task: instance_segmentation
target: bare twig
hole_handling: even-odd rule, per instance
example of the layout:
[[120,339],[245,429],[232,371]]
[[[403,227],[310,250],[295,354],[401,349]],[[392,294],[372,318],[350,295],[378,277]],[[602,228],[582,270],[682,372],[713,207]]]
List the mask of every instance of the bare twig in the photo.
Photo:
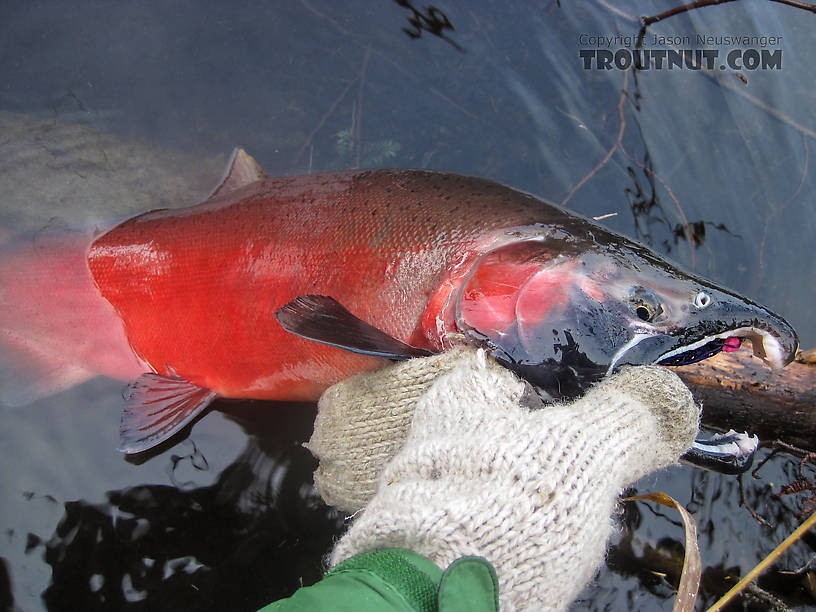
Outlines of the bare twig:
[[312,6],[307,0],[300,0],[301,4],[308,10],[317,16],[321,18],[325,19],[336,29],[347,37],[351,37],[351,33],[340,25],[338,22]]
[[593,220],[598,221],[617,216],[618,212],[611,212],[613,213],[609,213],[597,216],[592,217]]
[[[713,79],[720,85],[735,92],[770,115],[798,131],[804,136],[816,138],[816,131],[802,125],[792,119],[780,111],[750,94],[730,81],[721,78],[714,72],[704,68],[700,72]],[[734,0],[701,0],[676,7],[652,17],[643,17],[641,21],[643,25],[638,38],[640,45],[647,26],[668,17],[701,7],[720,4]],[[756,278],[761,278],[761,273],[764,267],[764,252],[770,222],[797,196],[803,185],[806,175],[808,163],[807,143],[805,141],[805,163],[799,185],[792,196],[779,208],[772,207],[772,213],[766,218],[762,239],[760,244],[759,265],[760,274]],[[663,186],[673,201],[682,219],[692,246],[694,245],[694,237],[679,201],[662,178],[651,169],[644,166],[629,156],[632,160],[646,172],[652,174]],[[770,0],[812,12],[816,12],[816,5],[796,0]],[[631,16],[624,13],[604,0],[596,0],[599,4],[618,15],[631,20]],[[691,268],[695,267],[694,263],[695,253],[691,247]]]
[[739,86],[731,80],[722,79],[713,71],[703,68],[699,72],[713,79],[720,85],[733,91],[778,120],[784,123],[808,137],[816,139],[816,131],[800,124],[780,111],[745,91],[745,88]]
[[752,472],[752,476],[757,479],[760,478],[758,472],[767,462],[777,454],[781,452],[785,452],[800,458],[806,458],[810,453],[810,451],[787,443],[780,440],[775,440],[770,443],[771,451],[768,456],[763,459],[754,469]]
[[358,92],[358,96],[353,124],[353,136],[355,144],[355,168],[360,168],[361,140],[361,135],[362,115],[364,92],[366,73],[371,51],[370,45],[368,45],[365,52],[359,78],[360,85]]
[[734,1],[735,0],[699,0],[684,5],[678,6],[650,17],[642,17],[641,20],[642,24],[647,26],[672,16],[686,12],[697,8],[716,5]]
[[758,523],[767,527],[772,528],[773,526],[769,521],[757,513],[750,504],[749,504],[745,495],[745,490],[743,480],[744,474],[740,474],[738,480],[740,496],[740,505],[744,507]]
[[797,0],[768,0],[774,2],[775,2],[789,6],[816,13],[816,5],[809,3]]
[[606,153],[600,162],[577,183],[560,203],[563,206],[571,199],[576,192],[604,166],[608,163],[615,151],[621,146],[623,134],[625,130],[626,123],[624,113],[624,104],[627,95],[628,71],[624,72],[624,80],[623,85],[617,106],[619,118],[619,128],[616,140],[612,147]]
[[615,6],[614,6],[605,0],[596,0],[596,2],[614,14],[624,19],[637,24],[640,20],[636,17],[627,13]]
[[[641,21],[644,26],[647,26],[672,16],[686,12],[695,9],[708,6],[713,6],[733,1],[735,0],[697,0],[697,1],[678,6],[658,14],[650,17],[642,17]],[[774,2],[816,13],[816,5],[798,0],[768,0]]]
[[813,554],[805,564],[798,568],[794,570],[779,570],[779,574],[790,575],[801,575],[808,571],[813,565],[816,560],[816,554]]
[[746,598],[752,598],[764,605],[773,612],[793,612],[793,609],[788,606],[780,599],[756,585],[754,582],[745,586],[745,594]]
[[[306,0],[300,0],[302,5],[308,10],[317,16],[324,19],[346,38],[350,40],[354,44],[363,47],[362,43],[353,39],[350,32],[341,26],[338,22],[315,8]],[[415,73],[409,70],[382,52],[375,49],[371,49],[371,53],[390,64],[399,71],[413,80],[416,84],[423,84],[424,80],[419,78]],[[434,87],[430,87],[429,91],[444,101],[463,113],[471,119],[477,120],[480,118],[443,94]]]
[[772,220],[781,213],[800,192],[805,182],[807,175],[809,163],[809,150],[807,141],[803,133],[802,137],[804,149],[804,162],[799,183],[796,189],[780,207],[774,207],[771,202],[768,202],[772,209],[771,213],[766,218],[764,226],[762,239],[760,243],[759,256],[759,271],[756,277],[758,281],[761,277],[764,269],[764,254],[769,226]]
[[759,479],[760,477],[759,472],[761,468],[780,452],[782,451],[777,448],[773,448],[769,454],[757,464],[751,474],[754,479]]
[[765,569],[771,565],[794,543],[799,539],[812,527],[816,524],[816,511],[792,533],[778,546],[745,576],[708,610],[708,612],[716,612],[720,610],[742,591],[745,587],[762,573]]
[[640,162],[626,151],[621,143],[620,149],[633,163],[640,167],[643,172],[652,176],[661,184],[674,203],[689,238],[690,258],[691,269],[694,270],[696,266],[695,249],[697,245],[690,225],[684,211],[678,199],[664,179],[651,168]]
[[805,456],[801,458],[798,468],[800,478],[805,479],[804,468],[805,464],[816,459],[816,453],[812,452],[808,452]]
[[624,104],[628,94],[627,89],[629,71],[625,71],[623,85],[617,106],[619,118],[619,130],[614,144],[606,153],[599,163],[578,182],[561,202],[562,207],[572,198],[575,193],[605,165],[609,162],[616,150],[620,150],[628,158],[645,172],[658,180],[674,203],[682,220],[684,226],[689,237],[690,256],[692,270],[695,266],[695,250],[696,244],[691,227],[677,197],[663,178],[653,170],[638,161],[628,153],[623,145],[623,136],[626,126]]
[[[729,89],[741,96],[755,106],[797,131],[811,138],[816,139],[816,131],[800,124],[785,114],[747,92],[744,87],[739,86],[730,79],[722,78],[714,71],[701,66],[701,70],[696,71],[714,80],[720,85]],[[606,0],[596,0],[597,3],[613,13],[633,23],[638,23],[637,19],[615,7]],[[794,1],[776,0],[768,0],[779,2],[807,10],[816,12],[816,6],[805,3],[794,3]],[[645,26],[640,32],[641,38],[645,33]],[[676,51],[677,47],[670,47]]]
[[450,98],[434,87],[430,87],[429,90],[430,91],[441,99],[467,116],[472,119],[477,120],[480,118],[473,113],[469,111],[454,101]]
[[306,148],[310,146],[315,135],[323,126],[327,120],[334,112],[338,105],[342,102],[353,85],[359,78],[355,78],[348,82],[348,83],[344,89],[331,105],[327,111],[321,118],[318,123],[309,134],[304,142],[298,150],[293,161],[296,163],[304,152]]

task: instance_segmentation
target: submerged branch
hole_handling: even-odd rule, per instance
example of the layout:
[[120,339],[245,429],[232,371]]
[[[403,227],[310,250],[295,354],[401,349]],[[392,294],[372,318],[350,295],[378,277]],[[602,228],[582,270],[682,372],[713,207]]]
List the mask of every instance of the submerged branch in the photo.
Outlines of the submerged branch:
[[[694,9],[722,4],[735,1],[736,0],[697,0],[697,1],[678,6],[650,17],[642,17],[641,21],[644,26],[647,26],[678,14],[684,13]],[[799,0],[769,0],[769,1],[778,3],[816,13],[816,5]]]
[[816,366],[796,361],[780,371],[772,371],[759,359],[749,356],[746,350],[732,353],[722,353],[713,358],[679,368],[675,371],[691,389],[696,399],[703,403],[703,423],[716,428],[742,430],[756,434],[765,441],[780,440],[806,450],[816,450]]

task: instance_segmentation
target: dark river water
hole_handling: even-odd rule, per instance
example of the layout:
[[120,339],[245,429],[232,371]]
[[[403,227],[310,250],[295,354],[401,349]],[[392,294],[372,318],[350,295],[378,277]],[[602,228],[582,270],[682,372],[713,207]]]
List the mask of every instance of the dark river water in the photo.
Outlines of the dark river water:
[[[495,2],[488,0],[437,3],[288,1],[205,3],[177,0],[118,2],[0,2],[0,241],[30,230],[92,223],[158,207],[190,205],[212,190],[234,145],[244,146],[272,176],[361,167],[418,167],[492,178],[590,216],[609,215],[601,223],[640,240],[683,265],[771,307],[794,325],[805,348],[816,345],[814,270],[808,250],[816,229],[812,154],[816,133],[813,14],[771,2],[735,2],[674,16],[647,29],[641,49],[718,51],[711,69],[618,69],[632,58],[641,15],[653,15],[676,5],[669,1]],[[323,558],[346,519],[323,505],[311,486],[312,458],[299,444],[309,438],[314,408],[254,402],[223,406],[197,423],[187,439],[137,465],[116,452],[124,382],[98,378],[20,408],[0,407],[0,608],[15,610],[252,610],[320,577]],[[745,478],[747,501],[774,526],[762,527],[740,504],[739,480],[679,466],[639,481],[636,491],[667,491],[692,511],[698,523],[705,575],[699,605],[710,604],[792,530],[808,493],[773,499],[770,494],[797,477],[797,461],[782,455],[762,468],[759,479]],[[681,561],[683,534],[677,515],[645,505],[626,504],[606,565],[573,608],[598,610],[671,609]],[[805,538],[759,586],[794,606],[813,606],[808,573],[784,574],[806,564],[816,541]],[[733,45],[724,36],[765,36]],[[611,70],[597,63],[613,57]]]

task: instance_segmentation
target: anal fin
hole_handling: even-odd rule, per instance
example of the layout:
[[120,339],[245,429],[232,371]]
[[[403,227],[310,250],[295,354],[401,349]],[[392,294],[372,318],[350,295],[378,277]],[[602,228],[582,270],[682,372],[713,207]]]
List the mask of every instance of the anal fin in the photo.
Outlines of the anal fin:
[[279,309],[275,314],[277,320],[286,331],[307,339],[344,349],[355,353],[397,360],[402,360],[433,355],[431,351],[409,345],[393,337],[355,316],[332,297],[317,295],[303,295],[289,302]]
[[143,452],[163,442],[186,426],[202,413],[217,396],[215,392],[195,385],[181,378],[149,373],[140,376],[130,387],[130,394],[123,411],[120,426],[120,443],[119,450],[129,454]]

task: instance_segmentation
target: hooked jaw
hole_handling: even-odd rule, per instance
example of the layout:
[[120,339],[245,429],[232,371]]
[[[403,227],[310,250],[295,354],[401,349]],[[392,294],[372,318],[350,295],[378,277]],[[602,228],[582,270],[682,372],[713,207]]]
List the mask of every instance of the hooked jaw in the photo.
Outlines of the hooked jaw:
[[722,351],[731,352],[738,350],[743,339],[751,340],[754,355],[760,358],[771,368],[775,370],[783,368],[792,361],[798,344],[794,333],[793,349],[785,348],[781,339],[770,332],[757,327],[742,327],[703,338],[694,343],[671,350],[661,356],[657,363],[664,365],[686,365],[706,358]]
[[[687,328],[680,336],[636,334],[618,351],[607,373],[611,373],[617,365],[651,362],[670,366],[688,365],[712,356],[722,351],[730,352],[738,350],[744,338],[750,340],[754,353],[773,369],[779,369],[791,362],[795,355],[799,343],[795,331],[780,317],[751,304],[746,304],[743,311],[754,309],[753,318],[747,321],[731,319],[733,324],[728,325],[717,317],[716,309],[706,313],[705,320],[698,321],[697,330]],[[759,443],[756,437],[731,431],[724,435],[718,435],[709,440],[696,440],[692,448],[681,458],[686,462],[699,467],[727,474],[739,474],[749,469]],[[733,304],[725,304],[725,314],[734,310]]]
[[689,321],[686,328],[675,334],[662,333],[657,330],[641,330],[632,337],[630,341],[617,352],[609,368],[610,374],[618,365],[654,363],[671,366],[680,366],[695,363],[721,352],[732,352],[739,349],[743,340],[750,340],[754,354],[761,359],[772,369],[781,369],[793,360],[798,346],[798,339],[794,330],[784,319],[754,304],[747,303],[737,306],[727,298],[722,302],[696,314],[697,321]]

